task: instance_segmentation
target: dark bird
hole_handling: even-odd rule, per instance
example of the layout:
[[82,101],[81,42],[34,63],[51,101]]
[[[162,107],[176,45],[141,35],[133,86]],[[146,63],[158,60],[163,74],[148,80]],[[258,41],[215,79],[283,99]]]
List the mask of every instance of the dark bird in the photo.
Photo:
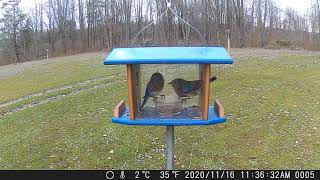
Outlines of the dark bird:
[[[200,90],[202,87],[202,81],[200,80],[189,81],[182,79],[178,78],[173,80],[168,84],[171,84],[173,86],[175,93],[180,97],[178,98],[185,97],[189,97],[194,96],[199,94]],[[217,77],[215,76],[211,78],[210,81],[211,82],[217,79]]]
[[142,43],[141,42],[141,46],[146,47],[155,47],[155,44],[147,40],[148,41],[146,41]]
[[163,77],[161,73],[157,72],[155,73],[153,73],[147,85],[144,97],[143,97],[144,99],[141,106],[140,111],[142,108],[146,103],[150,97],[154,97],[160,94],[163,88],[165,82]]

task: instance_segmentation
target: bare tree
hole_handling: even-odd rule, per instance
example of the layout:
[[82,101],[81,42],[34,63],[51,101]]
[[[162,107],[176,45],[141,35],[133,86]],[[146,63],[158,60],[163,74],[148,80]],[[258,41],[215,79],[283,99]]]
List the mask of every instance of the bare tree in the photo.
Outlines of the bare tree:
[[4,10],[3,17],[0,21],[0,22],[4,24],[4,25],[1,29],[1,34],[2,32],[4,36],[7,41],[8,49],[12,48],[14,50],[14,54],[16,58],[16,60],[19,64],[21,62],[20,55],[20,46],[18,43],[18,38],[21,28],[21,24],[24,20],[25,16],[22,12],[20,8],[20,0],[7,0],[9,1],[4,1],[2,4],[2,9]]
[[[155,43],[165,45],[197,45],[201,43],[198,33],[170,13],[164,14],[162,18],[158,18],[167,7],[166,1],[162,0],[48,0],[43,3],[37,3],[31,14],[26,17],[19,8],[19,0],[2,0],[3,17],[0,22],[0,35],[1,41],[0,46],[1,56],[5,56],[12,61],[20,62],[22,58],[27,60],[40,59],[49,47],[51,56],[89,51],[94,51],[119,47],[127,47],[137,32],[157,18],[157,22],[153,24],[137,38],[137,43],[151,38]],[[283,10],[272,0],[183,0],[181,1],[173,1],[173,10],[181,17],[200,30],[207,39],[210,45],[230,45],[234,47],[263,47],[288,45],[295,44],[302,48],[316,50],[320,50],[320,0],[312,0],[312,7],[308,13],[301,15],[292,9]]]

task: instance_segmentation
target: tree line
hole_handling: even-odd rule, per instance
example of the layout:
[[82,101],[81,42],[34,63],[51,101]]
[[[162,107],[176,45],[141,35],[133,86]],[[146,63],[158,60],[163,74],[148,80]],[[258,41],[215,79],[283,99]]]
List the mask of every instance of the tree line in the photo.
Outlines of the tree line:
[[[107,51],[112,48],[119,47],[129,47],[132,40],[141,29],[156,19],[158,20],[153,24],[137,38],[136,46],[145,41],[149,41],[162,46],[180,45],[185,46],[203,44],[196,31],[185,24],[171,13],[164,14],[160,19],[160,14],[166,10],[167,4],[166,0],[48,0],[35,3],[35,7],[26,14],[22,9],[20,0],[0,0],[1,4],[0,23],[0,64],[16,63],[44,58],[48,55],[50,57],[93,51]],[[217,45],[226,46],[228,36],[230,37],[231,47],[294,48],[312,50],[320,50],[320,0],[313,0],[311,8],[302,15],[290,8],[284,9],[279,8],[274,0],[172,0],[173,10],[180,16],[198,29],[206,39],[209,45]]]

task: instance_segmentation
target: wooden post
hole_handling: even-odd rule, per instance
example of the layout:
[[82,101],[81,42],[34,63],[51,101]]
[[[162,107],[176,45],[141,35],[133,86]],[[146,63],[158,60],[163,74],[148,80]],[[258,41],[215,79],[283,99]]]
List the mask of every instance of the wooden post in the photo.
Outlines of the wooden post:
[[[203,85],[202,87],[199,94],[199,105],[200,117],[202,116],[203,108]],[[199,78],[203,83],[204,71],[204,66],[203,64],[199,64]]]
[[208,112],[209,106],[210,88],[210,82],[211,68],[211,64],[205,64],[203,68],[203,74],[202,81],[203,85],[202,90],[202,119],[204,120],[208,120]]
[[230,54],[230,30],[231,29],[227,28],[227,49]]
[[220,118],[224,117],[224,109],[221,103],[217,100],[215,100],[214,104],[214,108],[216,112]]
[[134,93],[136,100],[136,108],[138,108],[141,104],[141,76],[140,65],[134,65],[134,77],[135,91],[135,95]]
[[128,64],[127,67],[127,75],[128,91],[129,108],[130,115],[130,119],[133,120],[134,120],[136,116],[135,111],[136,113],[135,108],[135,92],[134,77],[134,73],[133,66],[132,64]]
[[208,120],[209,99],[210,95],[210,87],[211,65],[209,64],[200,64],[199,67],[199,72],[200,78],[202,82],[202,88],[200,92],[199,103],[201,115],[201,119],[206,120]]
[[119,104],[114,108],[114,117],[118,118],[122,116],[125,110],[125,101],[123,100],[121,100]]
[[133,77],[134,89],[134,95],[135,111],[135,118],[141,118],[141,113],[139,109],[140,109],[141,103],[141,77],[140,64],[136,64],[138,65],[133,65],[133,69],[134,73]]

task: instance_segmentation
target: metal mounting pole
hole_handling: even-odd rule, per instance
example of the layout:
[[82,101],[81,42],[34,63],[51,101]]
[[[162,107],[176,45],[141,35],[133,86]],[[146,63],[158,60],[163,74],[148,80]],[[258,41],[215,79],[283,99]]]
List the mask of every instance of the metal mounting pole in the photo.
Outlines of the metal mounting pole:
[[174,168],[174,126],[166,126],[166,133],[167,149],[167,170],[173,170]]

